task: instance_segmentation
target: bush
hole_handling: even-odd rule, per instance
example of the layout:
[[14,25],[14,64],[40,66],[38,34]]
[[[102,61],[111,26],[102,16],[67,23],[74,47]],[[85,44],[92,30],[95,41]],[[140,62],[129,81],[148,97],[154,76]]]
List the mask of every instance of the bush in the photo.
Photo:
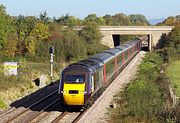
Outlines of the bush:
[[162,102],[161,95],[159,91],[157,86],[153,83],[146,81],[140,80],[136,80],[133,84],[129,86],[125,92],[124,97],[126,98],[128,105],[128,112],[139,118],[143,118],[148,119],[154,117],[162,108]]

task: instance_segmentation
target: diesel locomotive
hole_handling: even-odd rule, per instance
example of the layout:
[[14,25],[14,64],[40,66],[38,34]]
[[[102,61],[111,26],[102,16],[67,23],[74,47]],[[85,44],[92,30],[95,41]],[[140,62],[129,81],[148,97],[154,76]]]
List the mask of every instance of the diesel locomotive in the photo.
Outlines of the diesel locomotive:
[[102,53],[100,53],[83,60],[76,63],[71,64],[64,69],[61,74],[58,93],[59,93],[62,100],[63,105],[70,106],[84,106],[88,104],[93,99],[95,94],[103,87],[108,85],[125,67],[136,55],[140,50],[141,48],[141,43],[140,39],[136,39],[126,43],[121,46],[118,46],[114,48],[107,50]]

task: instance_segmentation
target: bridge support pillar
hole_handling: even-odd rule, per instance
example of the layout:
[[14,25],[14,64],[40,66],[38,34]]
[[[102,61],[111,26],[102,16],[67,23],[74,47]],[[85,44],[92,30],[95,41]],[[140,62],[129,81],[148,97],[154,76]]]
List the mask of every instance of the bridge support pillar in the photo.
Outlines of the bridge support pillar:
[[152,34],[148,34],[148,40],[149,44],[148,42],[149,51],[153,50],[152,49]]

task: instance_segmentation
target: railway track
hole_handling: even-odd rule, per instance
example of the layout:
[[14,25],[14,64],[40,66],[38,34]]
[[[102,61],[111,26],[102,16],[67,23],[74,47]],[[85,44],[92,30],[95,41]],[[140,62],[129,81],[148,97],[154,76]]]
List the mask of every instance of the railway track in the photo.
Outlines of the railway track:
[[54,104],[55,106],[57,102],[57,105],[60,100],[60,98],[57,99],[45,107],[43,107],[45,108],[40,111],[35,113],[33,113],[29,118],[28,116],[28,120],[27,118],[24,123],[29,123],[33,121],[35,119],[39,117],[41,116],[39,115],[43,115],[41,114],[46,113],[45,110],[47,110],[54,106]]
[[[57,116],[55,118],[48,122],[51,122],[49,123],[67,122],[72,122],[76,123],[82,116],[86,111],[88,109],[85,109],[82,111],[75,109],[76,110],[71,109],[70,111],[62,107],[60,103],[60,99],[57,94],[58,90],[56,90],[43,98],[34,103],[28,107],[27,108],[21,107],[17,108],[13,107],[9,109],[5,112],[0,114],[0,123],[11,123],[18,122],[29,123],[42,122],[40,121],[43,117],[48,120],[48,116],[52,115],[51,114],[51,111],[58,113],[56,114]],[[58,108],[62,109],[56,112],[57,107]],[[45,104],[46,103],[48,104]]]
[[86,112],[88,109],[87,107],[86,109],[85,109],[82,111],[73,111],[73,109],[70,110],[72,111],[65,111],[63,112],[50,123],[57,123],[62,122],[60,123],[67,122],[77,123],[80,119]]
[[[27,108],[21,108],[23,107],[19,108],[14,108],[14,107],[12,108],[0,115],[0,123],[3,122],[3,123],[7,123],[11,122],[24,114],[32,109],[37,108],[38,111],[38,105],[43,104],[41,103],[45,102],[51,98],[49,97],[52,97],[57,94],[58,90],[57,90],[53,92],[43,98],[31,105]],[[40,107],[44,110],[48,108],[48,107],[49,106],[45,106],[44,108]],[[56,99],[58,98],[56,97],[55,97]]]

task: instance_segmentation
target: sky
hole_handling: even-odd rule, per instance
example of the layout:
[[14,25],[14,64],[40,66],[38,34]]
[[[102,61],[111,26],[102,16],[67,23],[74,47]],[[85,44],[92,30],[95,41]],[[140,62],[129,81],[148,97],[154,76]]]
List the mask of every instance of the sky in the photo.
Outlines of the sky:
[[170,16],[180,15],[180,0],[0,0],[0,4],[3,4],[6,8],[7,13],[12,16],[24,15],[28,15],[37,16],[42,12],[47,11],[49,17],[59,17],[63,15],[69,14],[82,19],[88,15],[93,13],[98,15],[99,16],[103,16],[107,14],[113,15],[119,13],[123,13],[127,15],[132,14],[141,14],[145,15],[147,19],[155,19],[166,18]]

